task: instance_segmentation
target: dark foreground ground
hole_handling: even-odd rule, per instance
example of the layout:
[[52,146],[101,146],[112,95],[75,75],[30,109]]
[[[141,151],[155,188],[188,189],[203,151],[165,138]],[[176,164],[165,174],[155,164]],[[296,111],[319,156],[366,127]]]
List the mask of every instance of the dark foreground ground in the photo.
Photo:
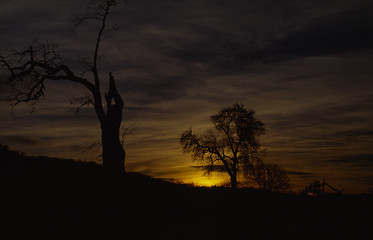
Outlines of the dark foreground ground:
[[1,202],[1,226],[0,239],[174,239],[373,239],[372,195],[329,195],[319,199],[313,199],[296,195],[267,193],[246,189],[240,189],[234,192],[225,188],[199,188],[166,182],[136,173],[130,173],[119,176],[110,176],[104,173],[101,166],[91,163],[82,163],[45,157],[27,157],[8,150],[4,146],[0,146]]

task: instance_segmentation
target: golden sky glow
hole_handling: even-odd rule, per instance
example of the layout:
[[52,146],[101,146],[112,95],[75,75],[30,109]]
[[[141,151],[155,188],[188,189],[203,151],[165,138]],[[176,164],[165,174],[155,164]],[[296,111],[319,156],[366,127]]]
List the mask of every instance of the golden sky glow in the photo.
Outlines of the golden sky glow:
[[218,186],[224,183],[224,178],[218,178],[208,177],[204,176],[206,177],[199,177],[192,179],[191,183],[194,183],[194,185],[201,186],[211,187],[214,186]]

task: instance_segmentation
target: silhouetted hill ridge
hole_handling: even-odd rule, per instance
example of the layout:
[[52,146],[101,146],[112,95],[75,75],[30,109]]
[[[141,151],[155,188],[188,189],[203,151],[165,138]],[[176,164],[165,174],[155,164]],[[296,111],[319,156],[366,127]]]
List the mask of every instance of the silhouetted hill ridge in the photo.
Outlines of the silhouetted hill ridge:
[[116,239],[120,238],[137,239],[274,239],[282,238],[295,239],[364,239],[372,224],[371,217],[372,212],[368,208],[373,198],[369,195],[360,195],[332,197],[317,200],[289,194],[260,192],[252,189],[240,189],[236,192],[224,187],[206,188],[168,182],[137,173],[130,173],[113,176],[105,172],[101,165],[90,162],[78,162],[73,160],[44,157],[30,157],[1,145],[0,150],[1,163],[2,217],[8,225],[4,227],[16,237],[31,239],[47,238],[52,239]]

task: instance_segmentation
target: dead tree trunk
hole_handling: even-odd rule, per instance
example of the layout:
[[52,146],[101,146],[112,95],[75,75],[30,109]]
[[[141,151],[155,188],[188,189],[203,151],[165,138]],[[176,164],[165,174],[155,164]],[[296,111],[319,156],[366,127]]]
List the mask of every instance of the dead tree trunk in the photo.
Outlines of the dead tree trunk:
[[107,106],[107,110],[106,114],[101,121],[102,141],[102,146],[103,150],[102,154],[103,160],[103,167],[111,172],[121,172],[125,171],[125,152],[120,141],[119,137],[120,127],[122,119],[122,112],[124,104],[122,99],[116,88],[113,76],[110,73],[110,84],[108,93],[105,95]]

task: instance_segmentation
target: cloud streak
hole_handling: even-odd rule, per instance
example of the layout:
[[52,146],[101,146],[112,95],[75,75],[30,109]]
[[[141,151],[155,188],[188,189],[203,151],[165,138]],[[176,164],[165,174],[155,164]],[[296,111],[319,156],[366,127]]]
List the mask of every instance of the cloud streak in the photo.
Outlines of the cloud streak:
[[354,167],[358,166],[359,167],[373,167],[373,154],[358,154],[356,155],[340,156],[333,159],[325,160],[325,162],[330,164],[337,163],[346,164],[350,165]]

